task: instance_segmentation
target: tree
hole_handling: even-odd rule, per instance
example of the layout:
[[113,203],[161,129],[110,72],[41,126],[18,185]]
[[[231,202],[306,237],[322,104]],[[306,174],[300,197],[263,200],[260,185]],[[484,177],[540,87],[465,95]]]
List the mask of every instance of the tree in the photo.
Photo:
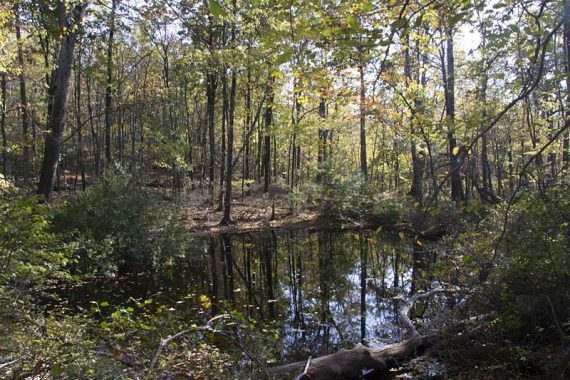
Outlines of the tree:
[[52,74],[49,91],[50,96],[48,100],[50,105],[49,109],[47,127],[48,133],[45,138],[44,155],[40,173],[40,181],[38,187],[38,193],[42,195],[49,201],[51,197],[59,160],[67,111],[67,103],[74,51],[80,30],[79,26],[89,2],[85,1],[74,5],[68,10],[63,2],[58,3],[58,13],[61,19],[60,28],[67,32],[61,37],[56,68]]

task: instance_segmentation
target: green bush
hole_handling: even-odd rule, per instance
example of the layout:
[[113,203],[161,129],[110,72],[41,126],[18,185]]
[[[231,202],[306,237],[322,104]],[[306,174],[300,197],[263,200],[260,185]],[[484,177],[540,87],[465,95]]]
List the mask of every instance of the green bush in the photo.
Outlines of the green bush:
[[164,261],[165,257],[183,250],[185,240],[183,232],[176,228],[172,205],[160,199],[158,195],[150,193],[143,187],[144,179],[135,171],[130,171],[120,167],[116,167],[107,171],[103,178],[80,195],[70,200],[59,211],[54,219],[55,231],[68,235],[68,240],[74,245],[78,261],[75,269],[82,273],[101,274],[109,274],[116,270],[123,271],[148,268]]
[[15,283],[43,282],[53,278],[65,275],[64,268],[69,260],[67,247],[60,242],[54,234],[49,231],[50,222],[48,206],[40,204],[37,197],[21,193],[10,182],[6,181],[0,175],[0,285],[10,282]]
[[322,184],[321,198],[318,200],[319,210],[322,214],[341,220],[362,217],[370,207],[370,203],[367,195],[364,177],[359,173],[345,176],[328,174]]
[[544,193],[534,192],[525,194],[515,205],[503,248],[508,256],[500,272],[502,287],[498,306],[505,327],[522,342],[536,344],[560,340],[560,327],[566,335],[570,333],[570,245],[570,204],[568,188],[557,188]]
[[[463,368],[473,368],[476,364],[480,373],[486,371],[498,378],[557,378],[568,362],[565,356],[567,340],[570,335],[570,230],[570,203],[568,187],[559,187],[543,191],[527,191],[519,196],[509,210],[508,224],[504,219],[506,210],[500,205],[494,210],[485,212],[485,217],[476,225],[471,224],[467,230],[447,236],[440,242],[436,275],[444,281],[460,285],[471,291],[466,301],[456,312],[460,333],[445,343],[444,355],[448,365]],[[473,326],[470,316],[483,319]],[[469,355],[464,355],[464,348],[467,343],[471,347]]]

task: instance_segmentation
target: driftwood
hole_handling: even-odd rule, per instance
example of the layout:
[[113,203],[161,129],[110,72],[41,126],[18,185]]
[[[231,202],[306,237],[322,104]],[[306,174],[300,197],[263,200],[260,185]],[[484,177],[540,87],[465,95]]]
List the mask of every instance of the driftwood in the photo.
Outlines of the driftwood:
[[298,362],[277,367],[270,370],[271,375],[275,378],[309,380],[356,379],[364,369],[372,369],[378,372],[388,372],[390,368],[397,367],[399,363],[415,354],[418,350],[426,347],[433,341],[433,337],[421,335],[415,328],[408,315],[409,311],[418,300],[429,297],[437,293],[445,292],[446,290],[438,288],[424,293],[419,293],[406,300],[399,298],[403,303],[399,310],[399,317],[405,327],[407,339],[398,343],[375,348],[369,348],[359,344],[351,350],[344,350],[325,356],[307,361]]

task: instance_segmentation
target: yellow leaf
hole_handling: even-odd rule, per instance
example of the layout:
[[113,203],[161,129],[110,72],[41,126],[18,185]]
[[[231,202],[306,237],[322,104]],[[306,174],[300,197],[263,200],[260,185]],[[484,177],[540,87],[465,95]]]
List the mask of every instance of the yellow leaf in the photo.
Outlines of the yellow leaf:
[[452,153],[454,156],[458,154],[460,149],[459,147],[454,147],[452,151]]
[[404,239],[405,237],[405,236],[404,232],[399,232],[398,234],[400,238],[400,239]]

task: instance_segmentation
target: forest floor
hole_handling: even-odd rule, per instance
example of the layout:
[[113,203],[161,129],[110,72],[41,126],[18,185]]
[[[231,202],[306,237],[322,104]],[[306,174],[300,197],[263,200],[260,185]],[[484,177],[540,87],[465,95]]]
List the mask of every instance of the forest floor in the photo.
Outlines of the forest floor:
[[227,233],[231,234],[278,229],[298,229],[302,228],[311,229],[344,228],[337,221],[322,217],[317,210],[307,208],[296,211],[292,211],[290,207],[279,200],[275,201],[265,197],[253,196],[239,202],[233,201],[232,206],[232,222],[227,225],[220,224],[224,213],[217,205],[211,206],[204,202],[189,202],[182,213],[182,219],[193,234],[205,236]]
[[231,234],[244,233],[278,229],[282,230],[295,229],[323,230],[330,229],[343,229],[365,227],[359,222],[343,222],[322,216],[317,208],[304,204],[292,208],[289,197],[282,194],[282,189],[274,190],[271,196],[255,191],[245,197],[237,196],[232,203],[232,222],[227,225],[219,224],[223,217],[223,210],[217,203],[211,206],[206,192],[198,189],[188,193],[186,204],[182,213],[182,218],[185,224],[193,234],[203,236],[222,234],[226,233]]

